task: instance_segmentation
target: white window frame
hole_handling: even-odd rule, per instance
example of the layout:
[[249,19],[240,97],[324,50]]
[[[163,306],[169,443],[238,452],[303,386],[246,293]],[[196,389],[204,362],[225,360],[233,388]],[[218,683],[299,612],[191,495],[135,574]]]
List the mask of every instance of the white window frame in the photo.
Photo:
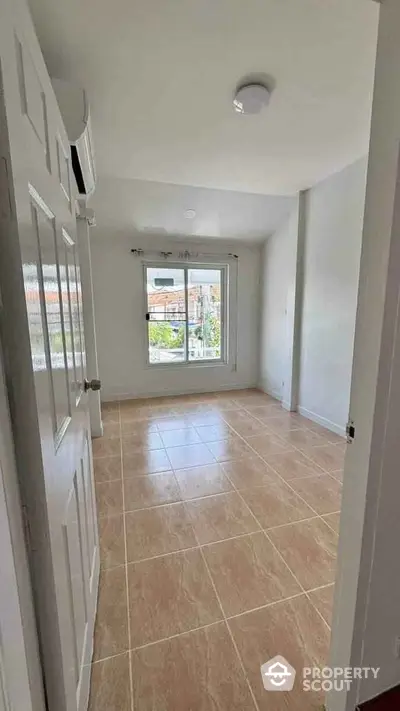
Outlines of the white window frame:
[[[146,365],[150,368],[196,368],[206,366],[214,366],[227,365],[229,356],[228,349],[228,335],[229,331],[228,314],[229,265],[220,263],[174,262],[159,262],[145,261],[143,265],[144,322],[145,328]],[[147,288],[147,270],[155,268],[164,269],[178,269],[184,272],[185,302],[186,323],[185,340],[186,359],[178,362],[168,363],[151,363],[149,355],[149,349],[148,322],[146,316],[149,312]],[[221,358],[215,359],[189,360],[188,354],[189,340],[188,297],[188,272],[193,269],[198,270],[215,270],[220,271],[221,275]]]

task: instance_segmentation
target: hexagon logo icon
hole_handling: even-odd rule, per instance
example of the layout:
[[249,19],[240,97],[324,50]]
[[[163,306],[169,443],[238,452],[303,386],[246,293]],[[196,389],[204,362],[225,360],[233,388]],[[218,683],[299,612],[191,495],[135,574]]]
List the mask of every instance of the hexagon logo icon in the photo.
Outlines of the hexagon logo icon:
[[273,658],[261,666],[261,672],[264,688],[268,691],[290,691],[293,689],[296,673],[295,669],[287,661],[284,657],[278,655]]

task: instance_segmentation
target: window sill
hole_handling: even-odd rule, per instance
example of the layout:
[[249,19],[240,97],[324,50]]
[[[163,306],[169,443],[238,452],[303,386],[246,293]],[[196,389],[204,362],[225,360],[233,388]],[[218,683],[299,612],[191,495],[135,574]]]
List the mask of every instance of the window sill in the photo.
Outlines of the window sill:
[[150,370],[157,369],[173,369],[173,370],[181,368],[196,368],[214,368],[227,367],[229,364],[225,361],[217,360],[219,361],[206,361],[188,362],[166,363],[146,363],[146,368]]

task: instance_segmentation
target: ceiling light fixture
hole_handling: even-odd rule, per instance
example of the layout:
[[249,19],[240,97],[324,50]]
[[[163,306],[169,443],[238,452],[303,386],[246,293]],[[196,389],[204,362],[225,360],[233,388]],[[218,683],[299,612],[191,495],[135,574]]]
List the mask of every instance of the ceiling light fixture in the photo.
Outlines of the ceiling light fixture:
[[263,108],[269,104],[271,92],[264,84],[258,83],[250,83],[241,86],[237,89],[233,101],[234,110],[238,113],[243,114],[257,114],[261,112]]
[[184,216],[185,218],[190,220],[195,218],[196,216],[196,211],[193,209],[186,209],[184,212]]

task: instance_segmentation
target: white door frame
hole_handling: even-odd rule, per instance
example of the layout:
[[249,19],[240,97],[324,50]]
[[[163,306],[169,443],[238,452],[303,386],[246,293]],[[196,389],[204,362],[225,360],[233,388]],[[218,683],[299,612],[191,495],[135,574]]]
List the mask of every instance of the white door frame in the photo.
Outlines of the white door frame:
[[[81,273],[84,329],[85,335],[87,367],[87,376],[89,380],[99,378],[94,302],[92,272],[90,230],[91,230],[92,212],[87,209],[87,198],[80,195],[77,204],[77,228],[79,257]],[[91,433],[92,437],[99,437],[103,435],[103,428],[101,416],[101,410],[100,391],[89,391],[88,395],[89,401],[89,410]]]
[[354,711],[357,704],[372,698],[400,683],[400,662],[395,653],[395,640],[400,634],[400,567],[397,560],[400,536],[400,466],[399,405],[400,360],[399,349],[400,315],[400,3],[396,0],[384,0],[380,10],[380,17],[363,237],[350,408],[350,418],[355,422],[355,440],[349,447],[346,457],[331,649],[331,665],[336,667],[373,666],[382,668],[377,680],[369,679],[353,683],[349,691],[333,692],[328,696],[328,711]]

